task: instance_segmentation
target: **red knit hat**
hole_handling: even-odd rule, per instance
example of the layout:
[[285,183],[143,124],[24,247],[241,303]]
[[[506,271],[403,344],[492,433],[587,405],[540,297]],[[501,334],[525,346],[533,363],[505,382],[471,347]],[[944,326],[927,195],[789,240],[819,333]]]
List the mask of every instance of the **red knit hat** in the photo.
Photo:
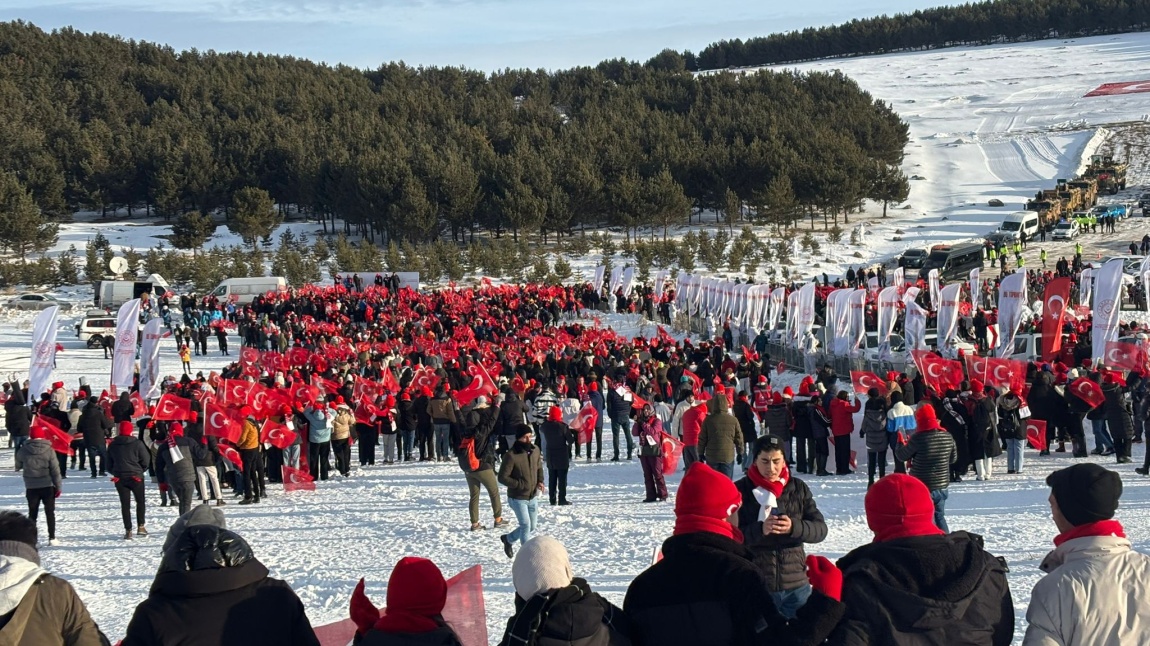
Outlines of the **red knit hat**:
[[184,428],[182,424],[178,422],[173,422],[169,428],[169,434],[173,436],[180,436],[184,435]]
[[695,462],[688,470],[681,482],[676,496],[675,509],[676,521],[674,535],[704,531],[724,535],[741,541],[738,530],[726,521],[741,505],[742,497],[730,478],[716,471],[702,462]]
[[251,406],[244,405],[240,408],[239,412],[241,416],[245,418],[253,416],[254,412]]
[[430,632],[440,627],[439,619],[446,602],[447,585],[439,568],[429,560],[418,557],[405,557],[397,563],[391,574],[387,590],[385,611],[381,613],[365,595],[363,578],[353,592],[350,604],[351,617],[361,635],[372,629],[387,633],[401,633],[418,634]]
[[923,404],[915,414],[916,426],[916,431],[924,431],[937,430],[941,428],[940,424],[933,406],[930,404]]
[[934,506],[928,488],[917,478],[904,474],[891,474],[877,481],[867,492],[864,504],[869,527],[874,533],[876,543],[905,537],[939,535],[945,534],[934,523]]
[[592,381],[589,386],[590,391],[594,391],[596,392],[599,390],[599,386],[598,382],[594,381]]
[[120,435],[131,435],[135,432],[135,428],[131,421],[123,421],[119,423],[119,431]]
[[30,429],[29,434],[29,439],[49,439],[50,433],[48,429],[50,424],[42,423],[39,424],[33,424]]
[[783,395],[779,392],[775,391],[772,395],[772,404],[779,405],[783,404]]
[[789,385],[783,389],[783,397],[793,399],[794,395],[793,389]]
[[977,380],[972,380],[970,383],[971,387],[971,391],[976,393],[980,393],[984,392],[984,385],[981,381]]
[[562,413],[561,409],[557,406],[551,406],[548,411],[548,415],[547,420],[551,422],[562,422]]

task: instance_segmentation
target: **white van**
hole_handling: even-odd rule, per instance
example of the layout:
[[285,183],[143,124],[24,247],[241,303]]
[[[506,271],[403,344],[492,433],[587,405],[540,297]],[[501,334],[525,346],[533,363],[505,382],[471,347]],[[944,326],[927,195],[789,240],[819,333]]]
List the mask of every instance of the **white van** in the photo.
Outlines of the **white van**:
[[1039,227],[1039,217],[1036,212],[1026,211],[1022,211],[1013,213],[1005,217],[1003,222],[1000,226],[997,231],[1009,234],[1013,239],[1018,240],[1024,231],[1028,240],[1032,240],[1038,233]]
[[254,301],[257,296],[276,291],[287,291],[288,285],[285,277],[247,277],[243,278],[230,278],[223,280],[211,294],[216,297],[222,302],[230,301],[239,304],[248,304]]

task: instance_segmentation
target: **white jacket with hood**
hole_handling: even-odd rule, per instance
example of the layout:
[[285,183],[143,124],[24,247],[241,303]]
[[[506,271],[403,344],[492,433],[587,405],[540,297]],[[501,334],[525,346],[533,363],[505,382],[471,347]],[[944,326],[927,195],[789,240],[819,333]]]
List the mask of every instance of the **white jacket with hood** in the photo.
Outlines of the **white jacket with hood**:
[[1047,555],[1039,567],[1048,574],[1035,585],[1027,613],[1028,625],[1023,646],[1139,646],[1149,643],[1150,629],[1150,557],[1133,550],[1128,539],[1115,536],[1088,536],[1068,540]]

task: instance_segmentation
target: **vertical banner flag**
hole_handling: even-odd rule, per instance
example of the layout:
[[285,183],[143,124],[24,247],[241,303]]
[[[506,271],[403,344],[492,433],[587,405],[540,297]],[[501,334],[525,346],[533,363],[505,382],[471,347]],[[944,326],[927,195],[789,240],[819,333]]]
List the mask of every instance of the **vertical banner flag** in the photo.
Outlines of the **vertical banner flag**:
[[904,327],[906,346],[906,351],[911,352],[917,350],[925,349],[926,312],[916,303],[912,301],[906,304],[906,309]]
[[796,345],[797,333],[798,327],[797,323],[798,317],[798,305],[799,295],[798,291],[793,291],[787,297],[785,319],[785,338],[791,346]]
[[938,348],[946,347],[956,334],[959,311],[959,298],[963,283],[960,282],[945,286],[940,292],[940,301],[938,307],[937,324]]
[[836,336],[838,332],[838,313],[840,306],[839,296],[844,290],[837,289],[827,294],[825,301],[824,315],[823,336],[822,340],[825,345],[825,351],[829,353],[833,353],[837,354],[837,349]]
[[605,267],[601,265],[594,268],[594,273],[592,281],[592,285],[598,293],[602,289]]
[[938,269],[931,269],[928,273],[928,284],[930,303],[931,310],[936,310],[939,308],[940,296],[940,278]]
[[1068,276],[1051,280],[1045,287],[1043,298],[1041,360],[1050,361],[1061,348],[1062,337],[1061,333],[1070,296],[1071,280]]
[[144,327],[140,353],[140,364],[139,391],[145,400],[157,398],[160,393],[160,368],[159,359],[160,341],[163,336],[162,330],[163,320],[157,317],[150,320]]
[[796,326],[796,338],[801,338],[808,332],[812,330],[815,319],[815,287],[813,283],[806,283],[798,292],[798,297],[796,300],[797,311]]
[[1079,304],[1083,306],[1089,307],[1091,303],[1091,296],[1093,284],[1094,270],[1090,268],[1086,268],[1081,271],[1079,275]]
[[779,287],[772,291],[769,298],[767,314],[767,320],[764,327],[769,333],[773,332],[777,324],[780,315],[784,309],[784,305],[786,298],[786,293],[785,288]]
[[999,328],[999,346],[997,352],[998,357],[1007,357],[1013,354],[1016,334],[1023,315],[1023,310],[1027,301],[1027,289],[1026,274],[1022,272],[1016,272],[1003,278],[999,287],[999,314],[998,318]]
[[1142,261],[1138,272],[1142,282],[1144,298],[1146,303],[1147,311],[1150,311],[1150,254]]
[[864,340],[866,331],[865,326],[865,306],[868,295],[868,289],[857,289],[848,297],[850,321],[850,326],[851,345],[850,350],[852,354],[857,353]]
[[981,294],[980,277],[980,269],[976,267],[969,272],[969,287],[972,305],[972,312],[977,311],[980,307]]
[[1122,287],[1123,267],[1123,259],[1113,259],[1106,264],[1096,273],[1092,305],[1093,324],[1092,339],[1093,360],[1098,361],[1104,358],[1107,342],[1117,340]]
[[892,279],[891,284],[901,292],[905,284],[905,269],[902,267],[897,267],[892,273]]
[[129,390],[134,383],[135,361],[137,346],[140,299],[136,298],[125,302],[120,308],[117,315],[117,322],[111,379],[111,385],[118,389]]
[[881,290],[878,296],[878,342],[880,353],[880,359],[889,359],[889,340],[897,321],[900,298],[897,287],[891,286]]
[[59,306],[52,306],[38,313],[34,323],[29,369],[29,383],[28,398],[33,402],[38,401],[41,393],[46,392],[52,381],[51,376],[55,362],[58,310]]

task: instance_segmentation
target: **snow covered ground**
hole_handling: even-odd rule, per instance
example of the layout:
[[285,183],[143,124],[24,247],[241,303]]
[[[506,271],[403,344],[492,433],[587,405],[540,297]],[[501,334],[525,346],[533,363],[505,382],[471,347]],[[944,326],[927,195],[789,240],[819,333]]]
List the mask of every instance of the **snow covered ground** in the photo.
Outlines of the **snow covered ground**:
[[[862,249],[839,247],[814,257],[797,255],[796,265],[833,276],[850,264],[888,257],[910,245],[925,245],[983,234],[1037,190],[1076,172],[1083,154],[1105,143],[1096,127],[1148,119],[1150,94],[1081,98],[1100,83],[1142,79],[1141,64],[1150,49],[1150,33],[972,49],[958,49],[814,63],[803,69],[840,68],[877,96],[890,101],[910,124],[912,137],[905,172],[926,178],[913,181],[909,209],[894,209],[884,222],[874,208],[851,222],[870,221]],[[509,562],[503,555],[495,532],[467,532],[466,485],[455,465],[410,464],[360,470],[350,478],[322,482],[317,493],[274,494],[258,508],[227,506],[230,524],[248,539],[274,575],[290,582],[303,599],[314,625],[345,619],[351,589],[359,576],[367,577],[369,595],[380,600],[390,567],[404,554],[431,556],[449,576],[478,562],[484,566],[491,639],[496,642],[513,607]],[[540,528],[567,543],[576,572],[617,603],[672,526],[672,505],[645,505],[638,463],[577,463],[570,475],[571,508],[542,508]],[[58,513],[63,546],[44,550],[45,567],[73,582],[103,628],[114,638],[121,636],[135,604],[144,598],[159,561],[161,534],[176,512],[151,506],[153,538],[121,542],[118,506],[110,483],[76,474],[67,480]],[[1043,459],[1030,452],[1025,473],[1007,477],[1001,461],[994,481],[955,484],[948,504],[951,527],[984,534],[988,549],[1009,559],[1020,636],[1030,588],[1040,576],[1037,565],[1054,535],[1043,480],[1049,471],[1073,462],[1060,453]],[[835,558],[870,539],[862,510],[865,476],[808,479],[831,528],[828,541],[812,550]],[[138,222],[79,222],[63,226],[57,251],[82,244],[99,229],[116,246],[153,247],[166,227]],[[100,351],[86,350],[70,330],[78,309],[61,323],[57,377],[74,386],[82,375],[99,389],[109,368]],[[1117,468],[1127,488],[1119,514],[1139,549],[1150,550],[1150,482],[1127,465]],[[0,311],[0,374],[26,373],[32,315]],[[1088,256],[1116,253],[1150,230],[1150,218],[1123,221],[1118,236],[1083,236]],[[0,449],[0,506],[24,509],[22,482],[12,471],[12,452]],[[52,292],[76,304],[90,302],[91,288],[66,288]],[[222,357],[193,357],[194,370],[217,369],[225,364]],[[178,367],[174,342],[162,348],[162,362],[169,373]],[[594,253],[571,264],[585,275],[601,261]],[[607,316],[604,322],[634,334],[635,322]],[[221,226],[211,244],[235,244],[239,241]],[[295,223],[287,225],[314,237],[319,225]],[[1053,261],[1073,245],[1047,245]],[[998,210],[984,205],[993,197],[1007,204]],[[1144,448],[1137,444],[1133,460],[1141,465]],[[1034,245],[1027,266],[1036,266]],[[679,475],[668,479],[673,494]],[[159,503],[154,489],[148,502]]]
[[[496,642],[514,605],[509,566],[495,531],[468,532],[467,488],[456,465],[414,463],[357,469],[350,478],[320,482],[317,492],[282,493],[277,485],[269,486],[270,496],[257,507],[226,506],[229,526],[245,537],[274,576],[287,580],[303,599],[313,624],[322,625],[346,618],[349,595],[359,577],[367,578],[369,595],[381,600],[391,566],[404,555],[425,555],[436,561],[448,576],[476,564],[483,565],[489,634]],[[144,599],[159,562],[162,534],[176,515],[175,509],[158,507],[159,497],[154,485],[148,494],[150,538],[122,541],[117,497],[107,479],[90,479],[85,472],[71,472],[58,503],[58,534],[64,545],[42,550],[45,568],[72,581],[101,627],[114,639],[122,635],[135,605]],[[541,507],[539,531],[556,536],[568,546],[576,573],[619,604],[631,579],[648,565],[653,548],[672,532],[673,504],[645,505],[639,462],[599,463],[578,460],[570,473],[570,507]],[[1023,475],[1006,476],[1004,458],[995,465],[1000,475],[988,482],[967,481],[953,486],[948,508],[951,527],[983,534],[990,550],[1009,559],[1010,579],[1018,616],[1023,617],[1031,588],[1040,575],[1037,567],[1055,532],[1046,501],[1048,491],[1042,481],[1051,470],[1073,462],[1063,454],[1042,458],[1029,451]],[[871,538],[863,513],[865,474],[807,479],[830,526],[828,541],[811,549],[835,559]],[[1135,475],[1131,464],[1117,467],[1127,488],[1119,514],[1139,549],[1150,550],[1150,479]],[[58,355],[57,377],[73,387],[83,375],[99,389],[110,366],[99,350],[89,350],[61,329],[64,352]],[[26,370],[32,313],[0,313],[0,373]],[[0,507],[24,510],[22,479],[12,471],[12,451],[0,449]],[[166,373],[179,369],[174,342],[163,345],[160,359]],[[193,370],[219,369],[227,362],[215,353],[208,357],[193,357]],[[631,335],[639,329],[633,318],[606,317],[603,322]],[[667,478],[672,498],[681,474]],[[486,498],[481,503],[482,520],[491,523]],[[1135,446],[1134,463],[1142,464],[1143,445]],[[799,377],[789,372],[782,380],[793,385]],[[1025,626],[1020,620],[1016,627],[1020,637]]]

